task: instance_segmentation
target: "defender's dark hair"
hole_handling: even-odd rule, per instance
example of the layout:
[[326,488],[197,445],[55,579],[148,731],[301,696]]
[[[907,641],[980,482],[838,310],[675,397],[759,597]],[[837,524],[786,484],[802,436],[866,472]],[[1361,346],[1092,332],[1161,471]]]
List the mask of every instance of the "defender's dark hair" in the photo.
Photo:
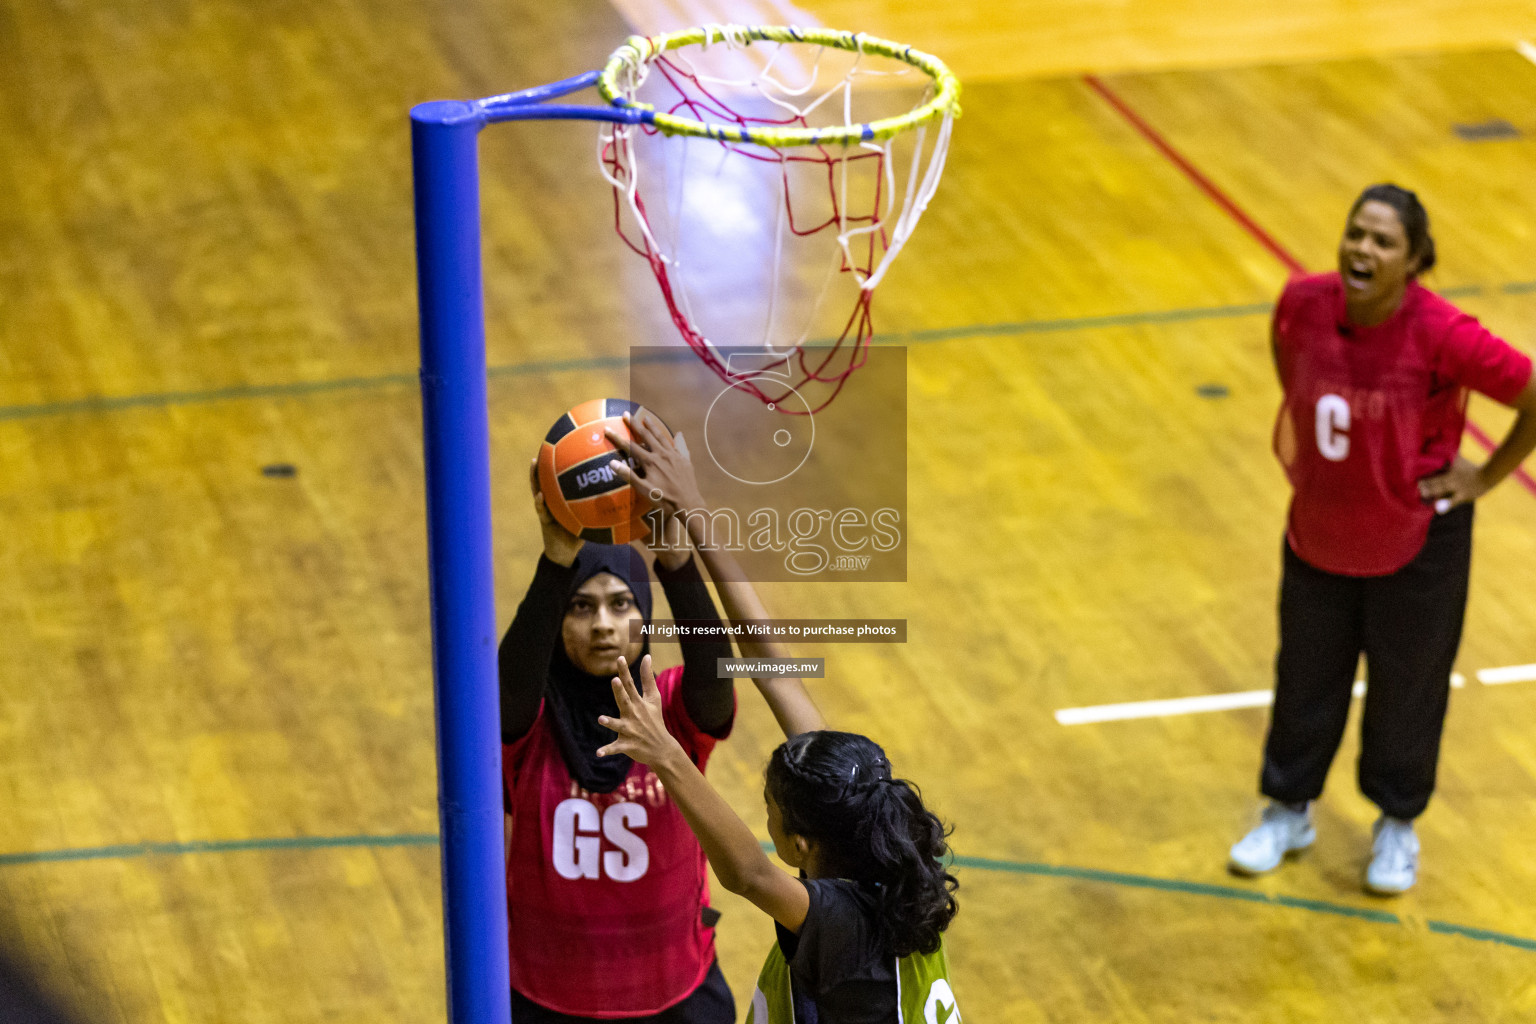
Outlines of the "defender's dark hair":
[[797,735],[776,748],[767,767],[767,789],[782,812],[785,831],[816,841],[821,862],[829,875],[879,885],[879,915],[889,952],[898,957],[939,949],[941,934],[958,911],[953,894],[959,884],[941,861],[948,853],[948,829],[923,804],[917,786],[906,780],[893,778],[882,748],[862,735],[824,730]]
[[1367,187],[1350,207],[1349,220],[1368,201],[1382,202],[1394,209],[1404,229],[1408,244],[1410,258],[1418,257],[1418,264],[1410,279],[1433,268],[1436,261],[1435,242],[1430,234],[1428,213],[1415,193],[1394,184],[1384,183]]

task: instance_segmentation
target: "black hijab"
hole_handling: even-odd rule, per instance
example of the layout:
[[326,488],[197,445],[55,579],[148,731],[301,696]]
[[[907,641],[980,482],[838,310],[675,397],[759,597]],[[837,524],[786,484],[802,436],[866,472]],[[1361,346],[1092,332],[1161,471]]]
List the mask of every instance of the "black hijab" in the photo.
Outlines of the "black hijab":
[[[557,638],[551,658],[545,695],[546,707],[564,761],[573,779],[585,790],[595,793],[611,792],[623,782],[633,761],[621,753],[598,758],[595,751],[615,739],[615,733],[597,723],[598,715],[619,718],[619,710],[611,688],[611,676],[591,675],[572,663],[566,653],[563,637]],[[566,608],[577,590],[596,575],[609,572],[627,585],[646,623],[652,619],[652,597],[649,572],[639,551],[627,545],[609,545],[587,542],[581,547],[574,564],[575,573],[565,599]],[[642,656],[650,650],[647,639],[642,648]],[[638,660],[631,670],[637,674]]]

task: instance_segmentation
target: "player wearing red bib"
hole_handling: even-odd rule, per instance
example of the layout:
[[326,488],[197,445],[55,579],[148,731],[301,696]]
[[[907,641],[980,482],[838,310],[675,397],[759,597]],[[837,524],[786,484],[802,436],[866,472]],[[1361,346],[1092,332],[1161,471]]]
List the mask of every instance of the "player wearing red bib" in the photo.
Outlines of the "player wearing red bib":
[[[631,620],[651,620],[650,580],[642,556],[630,547],[583,543],[550,520],[545,526],[545,554],[501,646],[503,762],[509,812],[508,877],[510,968],[514,1018],[520,1024],[618,1018],[662,1022],[733,1022],[735,1003],[716,964],[704,855],[653,773],[626,757],[598,757],[595,752],[612,735],[596,725],[596,716],[614,704],[607,678],[621,656],[638,656],[649,644],[631,639]],[[729,642],[719,639],[684,645],[684,666],[663,672],[667,726],[702,770],[716,742],[729,733],[734,713],[733,682],[716,678],[715,659],[730,656]],[[691,557],[685,549],[657,558],[657,573],[675,618],[719,619]]]
[[[1515,469],[1536,444],[1536,393],[1531,360],[1416,281],[1436,260],[1427,215],[1415,194],[1388,184],[1363,191],[1350,212],[1339,247],[1337,272],[1295,278],[1287,284],[1274,313],[1272,344],[1283,397],[1273,444],[1293,489],[1285,535],[1275,696],[1261,776],[1261,791],[1271,799],[1260,824],[1231,848],[1230,867],[1241,874],[1265,873],[1314,840],[1310,803],[1319,796],[1345,727],[1358,660],[1363,653],[1369,670],[1358,775],[1361,791],[1380,808],[1365,886],[1380,895],[1403,892],[1416,880],[1418,841],[1412,825],[1432,794],[1452,667],[1459,644],[1467,596],[1474,501]],[[1508,434],[1482,467],[1458,456],[1469,391],[1477,391],[1520,412]]]
[[[644,559],[635,548],[584,543],[557,524],[544,506],[533,476],[534,503],[544,537],[544,556],[500,648],[503,754],[509,820],[507,874],[513,1018],[520,1024],[549,1024],[614,1019],[649,1024],[732,1024],[736,1018],[733,999],[715,959],[704,852],[654,771],[624,755],[600,756],[597,750],[615,737],[598,719],[619,714],[610,682],[622,659],[641,659],[650,645],[631,639],[633,623],[651,621],[651,589]],[[701,773],[716,742],[729,734],[735,710],[733,682],[717,676],[717,659],[732,655],[723,633],[717,639],[683,641],[683,663],[656,678],[665,729]],[[682,517],[670,514],[652,539],[656,571],[674,618],[701,623],[720,619],[692,555]],[[669,512],[703,507],[685,448],[649,419],[631,424],[645,446],[623,445],[646,474],[645,488]],[[825,724],[797,677],[754,680],[788,735],[820,728]],[[757,596],[724,552],[701,551],[731,619],[768,618]],[[744,657],[772,657],[782,653],[769,643],[742,641]],[[627,480],[632,472],[624,463],[615,463]]]

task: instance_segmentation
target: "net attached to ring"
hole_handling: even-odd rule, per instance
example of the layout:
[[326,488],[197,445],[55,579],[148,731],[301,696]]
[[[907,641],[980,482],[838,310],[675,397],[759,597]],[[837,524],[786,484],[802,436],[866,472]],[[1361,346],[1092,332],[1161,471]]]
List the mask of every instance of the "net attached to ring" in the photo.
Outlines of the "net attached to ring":
[[[599,165],[613,190],[616,231],[650,266],[673,323],[689,346],[724,380],[772,406],[794,391],[802,398],[792,406],[813,413],[826,405],[864,360],[874,332],[872,297],[938,188],[958,107],[959,83],[937,57],[861,34],[818,29],[716,25],[657,36],[631,38],[609,58],[598,87],[610,104],[648,111],[645,123],[604,125],[598,144]],[[759,352],[748,374],[732,364],[731,352]]]

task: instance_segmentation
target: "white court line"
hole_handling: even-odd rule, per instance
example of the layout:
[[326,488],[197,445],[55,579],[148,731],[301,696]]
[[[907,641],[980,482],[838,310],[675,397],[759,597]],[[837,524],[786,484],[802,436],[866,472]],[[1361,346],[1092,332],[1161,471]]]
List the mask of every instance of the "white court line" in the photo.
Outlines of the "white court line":
[[1536,664],[1523,665],[1481,670],[1476,672],[1478,680],[1485,685],[1495,685],[1536,680]]
[[[1237,709],[1269,706],[1273,700],[1273,690],[1255,690],[1202,696],[1090,706],[1057,710],[1054,715],[1059,724],[1072,725],[1155,717],[1165,717]],[[1355,680],[1351,692],[1356,699],[1365,693],[1366,685],[1363,680]],[[1451,676],[1451,687],[1458,688],[1464,687],[1465,679],[1459,672]],[[1518,667],[1531,674],[1526,678],[1536,679],[1536,665]],[[1479,679],[1485,681],[1484,672],[1478,672]],[[1484,670],[1489,673],[1512,670]]]
[[1516,49],[1520,54],[1533,63],[1536,63],[1536,46],[1530,42],[1525,40],[1518,40],[1516,43]]
[[1243,708],[1268,706],[1273,700],[1272,690],[1259,690],[1213,695],[1093,706],[1056,710],[1055,717],[1060,724],[1071,725],[1138,718],[1159,717]]

